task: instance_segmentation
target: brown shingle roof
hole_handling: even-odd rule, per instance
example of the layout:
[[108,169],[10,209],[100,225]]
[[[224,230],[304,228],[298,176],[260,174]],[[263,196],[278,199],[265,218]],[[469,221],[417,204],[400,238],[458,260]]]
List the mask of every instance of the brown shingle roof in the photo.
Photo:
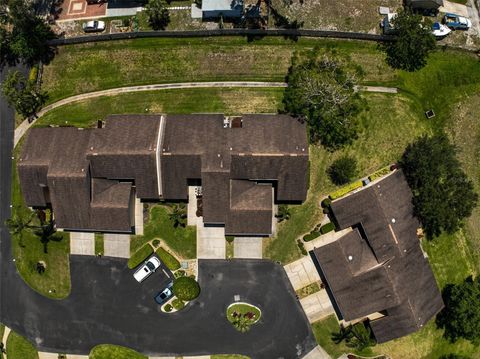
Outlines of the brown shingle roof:
[[333,294],[336,303],[343,317],[347,320],[357,319],[376,312],[384,313],[385,317],[371,321],[371,327],[378,342],[384,342],[410,333],[418,329],[442,309],[443,303],[438,287],[428,262],[423,255],[416,232],[420,222],[413,216],[412,195],[401,171],[396,171],[376,184],[332,203],[332,210],[341,230],[354,225],[355,230],[337,241],[314,250],[315,256]]

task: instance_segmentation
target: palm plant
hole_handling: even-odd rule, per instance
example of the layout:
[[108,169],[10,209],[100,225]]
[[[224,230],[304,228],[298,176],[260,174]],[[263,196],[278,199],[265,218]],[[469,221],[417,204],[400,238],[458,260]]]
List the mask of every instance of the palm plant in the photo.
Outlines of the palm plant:
[[243,315],[239,315],[233,323],[234,326],[239,332],[244,333],[250,330],[251,324],[251,320],[247,317]]
[[23,240],[22,242],[23,236],[23,230],[31,230],[35,227],[31,225],[31,223],[35,214],[34,212],[30,213],[29,216],[22,216],[19,211],[14,211],[13,216],[5,221],[5,223],[12,237],[18,235],[19,237],[19,242],[20,246],[24,247]]
[[46,254],[48,253],[48,243],[51,241],[58,241],[62,239],[62,237],[57,235],[56,234],[56,230],[53,221],[48,221],[50,222],[45,223],[34,230],[34,234],[39,237],[40,240],[43,245],[45,255]]
[[332,333],[331,337],[332,341],[336,344],[338,344],[345,340],[346,341],[348,342],[353,336],[352,330],[352,326],[350,325],[346,327],[342,324],[340,326],[339,332],[336,332]]
[[274,216],[277,218],[278,222],[282,222],[282,221],[290,219],[291,214],[290,209],[287,205],[279,205],[278,208],[278,213]]
[[353,326],[351,331],[353,335],[351,339],[347,343],[348,346],[353,347],[359,351],[361,351],[367,348],[376,344],[375,340],[372,337],[371,329],[362,323],[358,323]]
[[186,225],[187,214],[185,209],[184,206],[176,205],[174,205],[172,210],[169,216],[170,219],[173,223],[174,228],[181,227],[185,227]]

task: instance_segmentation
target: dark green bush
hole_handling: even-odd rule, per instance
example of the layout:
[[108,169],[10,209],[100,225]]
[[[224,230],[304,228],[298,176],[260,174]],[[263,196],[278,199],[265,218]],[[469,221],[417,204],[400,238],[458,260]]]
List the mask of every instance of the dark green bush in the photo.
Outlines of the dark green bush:
[[177,278],[185,276],[186,274],[184,270],[178,270],[174,272],[174,274],[175,278]]
[[156,239],[154,239],[152,243],[154,247],[158,247],[160,243],[160,240]]
[[200,293],[200,288],[198,283],[194,279],[186,276],[175,279],[173,285],[173,292],[177,298],[185,301],[189,301],[197,298]]
[[332,202],[332,200],[328,197],[323,200],[322,199],[321,206],[322,208],[326,208],[330,207],[330,206]]
[[164,248],[161,247],[156,250],[156,253],[164,264],[171,270],[176,270],[180,268],[180,262],[171,254],[164,249]]
[[305,248],[303,243],[299,238],[297,241],[297,246],[298,246],[300,250],[303,255],[307,255],[308,253]]
[[329,222],[322,226],[320,229],[321,234],[325,234],[334,230],[335,230],[335,225],[331,222]]
[[233,236],[227,236],[225,237],[227,242],[230,243],[232,243],[233,242],[235,237]]
[[177,298],[176,298],[172,301],[172,305],[176,310],[180,310],[184,308],[185,306],[185,302]]
[[152,254],[153,254],[153,248],[148,244],[146,244],[133,254],[128,261],[128,268],[132,269],[136,267],[142,263],[144,261]]
[[171,312],[173,307],[172,306],[171,304],[166,304],[163,309],[164,309],[165,312]]
[[308,242],[320,236],[321,233],[316,231],[313,231],[303,237],[303,240],[306,242]]
[[349,183],[355,176],[357,171],[356,168],[357,163],[354,157],[345,155],[334,161],[330,167],[328,168],[327,173],[329,175],[330,179],[334,184],[339,185],[343,185]]

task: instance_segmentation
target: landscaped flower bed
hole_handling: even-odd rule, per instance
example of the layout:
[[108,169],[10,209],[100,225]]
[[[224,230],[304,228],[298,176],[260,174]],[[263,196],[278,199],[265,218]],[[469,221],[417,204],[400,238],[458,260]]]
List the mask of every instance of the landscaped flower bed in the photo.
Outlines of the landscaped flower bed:
[[230,305],[227,309],[226,316],[230,323],[239,331],[243,333],[249,331],[251,326],[259,321],[261,317],[261,310],[257,307],[250,304],[241,302],[237,302]]

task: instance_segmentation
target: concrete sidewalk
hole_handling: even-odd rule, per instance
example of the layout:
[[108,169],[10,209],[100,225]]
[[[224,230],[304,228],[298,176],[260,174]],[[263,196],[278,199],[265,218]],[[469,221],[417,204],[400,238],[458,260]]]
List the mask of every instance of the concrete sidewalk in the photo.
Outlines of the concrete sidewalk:
[[114,234],[104,233],[104,255],[109,257],[130,258],[130,235],[126,234]]
[[317,346],[310,352],[305,356],[304,355],[303,359],[331,359],[331,357],[322,347],[318,346]]
[[262,259],[263,255],[262,253],[263,245],[263,238],[259,237],[235,237],[234,242],[234,258],[245,258],[258,259]]
[[300,289],[310,284],[315,282],[320,281],[320,277],[314,264],[310,256],[306,256],[302,258],[285,266],[284,267],[288,277],[293,286],[294,290]]
[[78,232],[70,232],[70,254],[77,255],[95,255],[95,237],[94,233]]
[[310,322],[311,323],[315,322],[328,316],[335,313],[335,311],[326,290],[323,289],[313,294],[301,299],[300,302]]

